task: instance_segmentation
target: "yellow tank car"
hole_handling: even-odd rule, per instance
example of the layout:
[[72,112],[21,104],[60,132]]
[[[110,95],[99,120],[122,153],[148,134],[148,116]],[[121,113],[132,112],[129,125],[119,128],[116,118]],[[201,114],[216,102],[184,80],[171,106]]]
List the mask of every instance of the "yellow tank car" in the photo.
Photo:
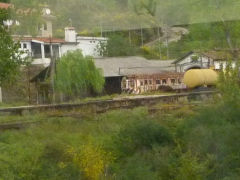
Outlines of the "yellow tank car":
[[218,80],[218,75],[214,70],[210,69],[194,69],[186,72],[184,76],[184,81],[185,85],[189,88],[194,88],[202,86],[207,86],[216,85],[216,84]]

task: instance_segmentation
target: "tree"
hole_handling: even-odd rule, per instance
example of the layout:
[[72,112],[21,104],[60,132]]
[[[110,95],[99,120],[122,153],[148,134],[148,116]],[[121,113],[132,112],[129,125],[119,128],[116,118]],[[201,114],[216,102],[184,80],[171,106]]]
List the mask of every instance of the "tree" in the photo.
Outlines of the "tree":
[[114,34],[109,36],[108,39],[107,43],[105,42],[100,43],[98,50],[103,56],[107,56],[111,57],[116,56],[131,56],[136,55],[136,50],[137,50],[135,46],[130,44],[128,39],[123,36],[118,34]]
[[134,10],[136,13],[140,15],[141,14],[151,14],[149,15],[154,16],[156,15],[157,5],[157,1],[155,0],[142,0],[140,1],[132,1]]
[[42,5],[39,0],[23,0],[25,1],[17,0],[11,0],[11,4],[15,5],[14,6],[14,8],[11,8],[11,18],[20,22],[20,25],[18,26],[14,26],[10,29],[16,34],[21,35],[30,35],[34,36],[38,35],[39,27],[44,21],[44,19],[42,15]]
[[100,93],[104,90],[103,89],[105,81],[101,71],[97,69],[94,63],[93,58],[89,56],[85,57],[83,56],[81,50],[77,50],[73,52],[69,52],[60,59],[56,66],[55,85],[56,90],[62,93],[69,95],[75,95],[75,96],[88,94],[90,92],[96,93]]
[[19,43],[15,43],[12,38],[10,34],[4,26],[3,21],[7,19],[8,15],[8,11],[6,10],[0,9],[0,50],[1,54],[0,59],[0,86],[2,86],[4,82],[5,83],[15,79],[17,74],[18,74],[21,65],[25,64],[25,60],[21,59],[21,52],[19,52]]

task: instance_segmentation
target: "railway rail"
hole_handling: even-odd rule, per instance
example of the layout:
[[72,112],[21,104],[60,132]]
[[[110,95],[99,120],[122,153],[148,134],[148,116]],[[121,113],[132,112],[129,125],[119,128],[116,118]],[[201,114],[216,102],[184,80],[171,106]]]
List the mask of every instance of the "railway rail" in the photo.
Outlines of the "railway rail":
[[[176,103],[182,101],[191,103],[192,100],[205,100],[214,96],[218,92],[214,91],[207,91],[205,92],[185,93],[173,95],[163,95],[141,96],[131,97],[125,98],[115,99],[100,101],[93,101],[84,103],[68,104],[58,104],[48,105],[28,106],[14,107],[4,108],[0,108],[0,115],[4,115],[15,114],[24,115],[26,112],[31,113],[41,113],[49,111],[57,110],[69,112],[67,111],[71,110],[76,110],[80,109],[84,111],[84,109],[90,109],[94,113],[101,113],[105,112],[109,110],[117,109],[132,108],[142,106],[150,106],[149,112],[152,113],[159,110],[151,109],[151,106],[160,103],[166,104],[167,103]],[[42,122],[36,121],[34,122],[12,122],[10,123],[6,122],[0,125],[0,131],[11,130],[13,129],[16,130],[22,129]]]
[[184,93],[173,95],[161,95],[139,96],[135,96],[131,97],[114,99],[98,101],[92,101],[80,103],[74,103],[56,104],[44,105],[24,106],[16,107],[0,108],[0,115],[13,114],[24,115],[22,114],[29,113],[36,113],[49,111],[54,110],[63,110],[86,109],[90,109],[92,113],[93,112],[98,113],[105,112],[109,110],[115,109],[128,108],[133,108],[135,107],[153,105],[159,103],[171,103],[180,101],[184,99],[186,101],[191,101],[191,99],[197,99],[201,100],[206,99],[210,97],[214,97],[212,96],[218,92],[215,91],[206,91],[202,92],[198,92]]

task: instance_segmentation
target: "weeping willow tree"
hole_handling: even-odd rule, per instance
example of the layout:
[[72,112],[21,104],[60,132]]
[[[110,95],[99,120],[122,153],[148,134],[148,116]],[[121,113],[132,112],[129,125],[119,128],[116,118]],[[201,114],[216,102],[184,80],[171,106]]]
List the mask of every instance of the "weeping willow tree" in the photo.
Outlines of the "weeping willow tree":
[[56,66],[55,85],[55,87],[57,91],[66,95],[73,96],[81,96],[86,95],[92,93],[98,94],[102,92],[104,86],[105,80],[102,74],[101,70],[97,69],[94,63],[93,58],[89,56],[85,57],[83,56],[81,50],[76,50],[78,51],[69,52],[60,59]]

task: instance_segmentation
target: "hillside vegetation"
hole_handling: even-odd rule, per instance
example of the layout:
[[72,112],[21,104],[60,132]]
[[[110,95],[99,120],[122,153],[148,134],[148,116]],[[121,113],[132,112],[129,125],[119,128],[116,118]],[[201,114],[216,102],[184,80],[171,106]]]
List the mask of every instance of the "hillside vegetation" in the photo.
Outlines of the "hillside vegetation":
[[128,110],[118,110],[95,116],[85,111],[81,116],[64,117],[64,113],[54,112],[41,116],[33,115],[20,117],[19,121],[33,118],[41,122],[26,129],[18,131],[6,131],[0,133],[0,179],[88,179],[92,180],[105,179],[157,179],[198,180],[215,180],[240,179],[239,164],[240,143],[238,139],[240,131],[239,116],[240,118],[239,107],[240,88],[238,82],[238,74],[236,70],[221,75],[221,82],[219,88],[222,94],[221,98],[217,97],[206,106],[196,107],[186,105],[174,110],[168,106],[156,105],[155,109],[161,107],[161,111],[153,113],[145,107]]

